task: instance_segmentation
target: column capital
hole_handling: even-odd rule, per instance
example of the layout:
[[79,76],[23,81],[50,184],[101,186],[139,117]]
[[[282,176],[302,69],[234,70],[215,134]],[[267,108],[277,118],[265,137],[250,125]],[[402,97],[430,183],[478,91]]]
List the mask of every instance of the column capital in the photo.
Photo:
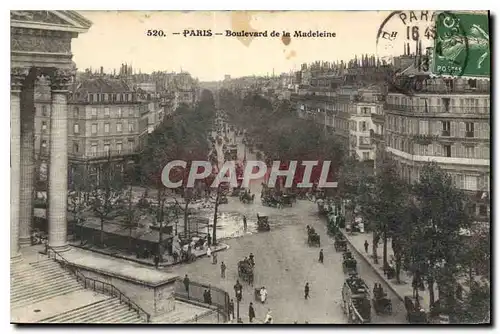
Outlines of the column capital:
[[11,70],[11,91],[14,92],[20,92],[24,84],[26,78],[29,74],[29,68],[21,67],[12,67]]
[[71,69],[54,69],[50,74],[49,76],[50,80],[50,85],[52,92],[65,92],[67,91],[72,79],[75,73],[75,71]]

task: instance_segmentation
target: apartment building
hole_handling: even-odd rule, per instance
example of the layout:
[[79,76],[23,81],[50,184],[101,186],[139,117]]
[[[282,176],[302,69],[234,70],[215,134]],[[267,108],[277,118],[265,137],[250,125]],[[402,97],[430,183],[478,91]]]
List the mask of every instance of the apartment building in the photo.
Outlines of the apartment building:
[[452,176],[455,186],[465,191],[472,199],[471,211],[480,220],[489,220],[490,164],[490,84],[488,80],[432,78],[428,76],[415,76],[413,80],[418,80],[413,86],[420,88],[410,96],[392,90],[388,93],[385,108],[385,140],[386,149],[398,163],[403,178],[410,182],[418,181],[422,165],[429,161],[435,161]]
[[349,108],[350,113],[349,118],[349,133],[350,151],[356,154],[360,161],[366,161],[375,160],[375,155],[376,151],[372,141],[372,133],[376,133],[381,134],[383,130],[383,96],[380,88],[376,86],[369,87],[371,88],[358,89],[358,94],[354,99],[352,108]]

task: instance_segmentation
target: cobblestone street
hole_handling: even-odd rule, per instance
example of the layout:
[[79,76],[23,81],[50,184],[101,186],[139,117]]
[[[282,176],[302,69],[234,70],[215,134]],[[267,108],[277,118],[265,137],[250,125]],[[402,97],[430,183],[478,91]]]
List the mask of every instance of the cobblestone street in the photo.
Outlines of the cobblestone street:
[[[246,283],[241,282],[244,287],[243,299],[240,305],[240,316],[244,322],[248,322],[248,303],[253,300],[258,321],[263,321],[268,308],[272,310],[275,323],[305,323],[348,323],[341,307],[341,291],[345,276],[342,270],[342,253],[335,251],[333,241],[326,235],[326,225],[317,214],[316,204],[308,201],[298,201],[293,207],[280,210],[261,206],[259,198],[253,205],[243,205],[235,198],[230,198],[229,204],[220,206],[221,211],[240,212],[248,217],[249,230],[253,230],[256,219],[254,212],[266,212],[269,216],[271,232],[249,233],[242,237],[223,240],[229,245],[230,249],[218,253],[218,265],[213,265],[208,258],[202,258],[189,265],[181,265],[170,268],[179,275],[188,274],[192,280],[216,286],[224,289],[235,299],[233,286],[238,278],[237,263],[251,252],[255,255],[256,266],[254,287],[265,286],[269,294],[265,306],[254,300],[253,289]],[[404,306],[383,282],[384,289],[393,303],[394,315],[377,316],[372,309],[372,323],[406,323]],[[318,263],[319,248],[307,246],[306,224],[313,226],[320,235],[325,257],[324,264]],[[367,283],[371,290],[375,282],[381,282],[380,278],[363,259],[357,257],[359,274]],[[310,300],[304,300],[304,286],[307,281],[311,287]],[[223,260],[227,266],[226,279],[221,279],[220,264]]]

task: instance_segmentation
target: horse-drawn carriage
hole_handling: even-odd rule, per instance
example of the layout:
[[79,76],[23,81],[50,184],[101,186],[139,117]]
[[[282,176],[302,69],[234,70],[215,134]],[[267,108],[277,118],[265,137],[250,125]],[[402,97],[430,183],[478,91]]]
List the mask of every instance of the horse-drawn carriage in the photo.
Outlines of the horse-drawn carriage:
[[357,262],[352,255],[351,251],[347,251],[343,253],[343,262],[342,264],[344,273],[355,274],[357,273]]
[[244,281],[248,282],[249,284],[253,284],[254,277],[253,268],[252,264],[248,261],[240,261],[238,264],[238,276]]
[[334,245],[336,251],[340,251],[345,252],[347,251],[347,240],[342,237],[344,236],[337,234],[335,238]]
[[240,193],[239,198],[242,203],[247,204],[252,203],[254,202],[255,194],[249,194],[251,193],[245,190],[246,191]]
[[371,309],[369,289],[365,281],[356,275],[352,275],[345,280],[342,291],[343,306],[344,312],[348,314],[350,321],[354,323],[369,323],[371,320]]
[[307,225],[308,243],[309,246],[313,246],[314,245],[318,247],[320,247],[321,243],[320,242],[320,237],[314,229],[314,228]]
[[404,299],[405,308],[407,312],[407,317],[406,315],[407,320],[410,324],[417,323],[427,323],[428,321],[426,312],[420,307],[418,303],[414,298],[409,296],[405,296]]
[[269,223],[268,216],[259,214],[257,214],[257,230],[260,231],[270,231],[270,227]]
[[382,287],[379,285],[378,287],[374,288],[373,293],[372,303],[375,311],[378,315],[379,313],[386,314],[391,314],[392,312],[392,304],[391,300],[387,297],[387,293],[384,292]]

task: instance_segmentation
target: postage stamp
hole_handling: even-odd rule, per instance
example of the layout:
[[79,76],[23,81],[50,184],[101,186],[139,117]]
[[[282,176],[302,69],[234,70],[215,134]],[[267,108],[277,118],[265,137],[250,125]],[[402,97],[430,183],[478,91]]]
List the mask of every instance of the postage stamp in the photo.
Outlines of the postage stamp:
[[465,76],[468,77],[490,77],[490,63],[489,18],[488,14],[462,13],[457,13],[443,12],[438,15],[436,22],[436,37],[434,40],[434,51],[432,60],[431,73],[439,75]]

